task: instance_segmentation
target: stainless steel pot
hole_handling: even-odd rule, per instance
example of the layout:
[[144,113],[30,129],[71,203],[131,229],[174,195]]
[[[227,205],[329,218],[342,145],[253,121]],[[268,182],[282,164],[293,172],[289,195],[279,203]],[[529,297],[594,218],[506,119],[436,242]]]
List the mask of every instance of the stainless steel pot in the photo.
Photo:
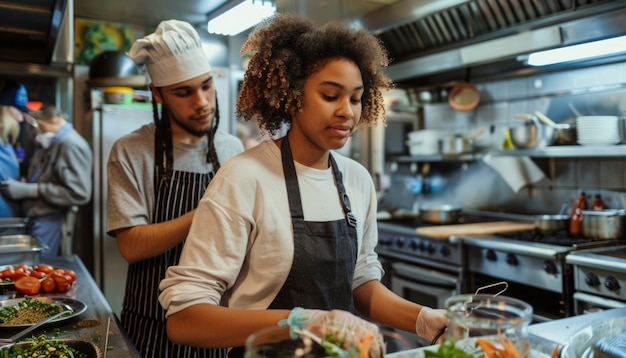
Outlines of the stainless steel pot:
[[540,215],[536,216],[534,222],[536,230],[542,233],[553,233],[564,230],[568,232],[569,226],[569,215]]
[[447,204],[441,205],[425,205],[419,207],[419,214],[421,222],[436,224],[455,224],[459,223],[462,217],[462,208],[460,207]]
[[554,144],[556,137],[556,132],[555,128],[550,126],[541,124],[534,116],[532,120],[525,121],[524,125],[510,128],[509,129],[510,138],[515,148],[520,149],[530,149],[546,147]]
[[583,210],[582,233],[587,238],[607,240],[624,239],[624,229],[626,222],[626,210],[607,209],[605,210]]
[[535,114],[540,121],[549,126],[555,129],[555,138],[554,143],[558,145],[568,145],[577,143],[577,130],[576,126],[572,124],[560,123],[556,123],[549,118],[541,112],[537,111],[536,110]]

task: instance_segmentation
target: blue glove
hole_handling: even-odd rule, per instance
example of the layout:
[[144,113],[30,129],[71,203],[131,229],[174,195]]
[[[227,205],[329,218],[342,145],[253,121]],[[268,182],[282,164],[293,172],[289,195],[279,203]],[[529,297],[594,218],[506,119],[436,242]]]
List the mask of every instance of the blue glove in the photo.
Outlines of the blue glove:
[[11,178],[1,183],[0,187],[3,193],[9,198],[13,200],[27,199],[36,198],[38,197],[38,183],[27,183],[15,180]]

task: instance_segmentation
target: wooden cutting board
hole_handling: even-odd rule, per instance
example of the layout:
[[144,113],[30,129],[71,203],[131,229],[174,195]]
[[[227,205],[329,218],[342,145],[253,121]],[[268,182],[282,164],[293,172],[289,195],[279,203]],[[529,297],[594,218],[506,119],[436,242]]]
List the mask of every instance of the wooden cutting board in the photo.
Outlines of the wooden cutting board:
[[534,230],[536,225],[528,223],[509,221],[499,221],[497,222],[474,223],[466,224],[442,225],[416,228],[416,233],[438,238],[448,238],[451,236],[482,236],[500,234],[504,234],[514,232]]

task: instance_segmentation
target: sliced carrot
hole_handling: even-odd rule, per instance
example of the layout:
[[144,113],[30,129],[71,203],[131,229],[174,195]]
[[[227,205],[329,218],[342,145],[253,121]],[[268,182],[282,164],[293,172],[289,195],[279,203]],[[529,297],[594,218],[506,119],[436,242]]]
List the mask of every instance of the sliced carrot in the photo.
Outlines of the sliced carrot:
[[557,358],[559,353],[559,347],[557,344],[554,349],[551,355],[551,358]]
[[477,340],[477,344],[479,345],[483,352],[486,357],[487,358],[496,358],[498,357],[497,352],[497,348],[493,342],[486,339],[478,338]]
[[370,345],[373,340],[373,336],[372,334],[368,334],[366,338],[362,341],[359,343],[360,349],[360,358],[369,358],[369,354],[368,353]]

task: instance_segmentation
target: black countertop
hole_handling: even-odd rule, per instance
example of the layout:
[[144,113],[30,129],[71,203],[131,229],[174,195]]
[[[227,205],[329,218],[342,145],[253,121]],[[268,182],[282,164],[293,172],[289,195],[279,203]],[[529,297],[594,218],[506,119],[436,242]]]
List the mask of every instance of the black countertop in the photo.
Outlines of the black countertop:
[[[86,304],[87,308],[80,316],[43,326],[30,334],[36,336],[44,333],[48,338],[67,339],[77,339],[93,342],[103,352],[106,339],[106,328],[110,318],[106,358],[121,357],[141,357],[125,333],[108,302],[92,277],[78,256],[61,257],[53,259],[42,259],[41,262],[56,267],[74,270],[77,275],[77,280],[70,290],[65,293],[40,294],[41,296],[64,297],[78,300]],[[1,328],[0,337],[7,338],[17,333],[18,329]],[[14,298],[5,295],[0,297],[1,299]]]

